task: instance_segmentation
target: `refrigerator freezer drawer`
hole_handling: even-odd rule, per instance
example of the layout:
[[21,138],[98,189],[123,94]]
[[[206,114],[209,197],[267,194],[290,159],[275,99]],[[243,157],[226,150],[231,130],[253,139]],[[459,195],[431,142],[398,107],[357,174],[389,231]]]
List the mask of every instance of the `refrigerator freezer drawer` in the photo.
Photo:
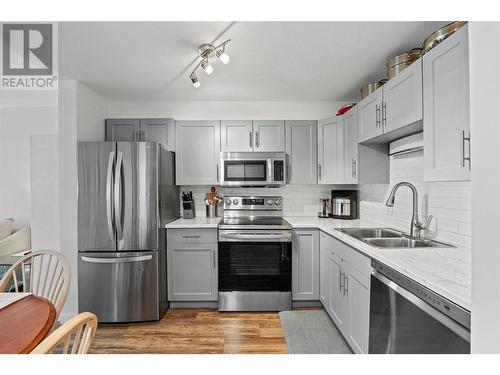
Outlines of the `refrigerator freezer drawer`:
[[161,319],[160,313],[158,284],[159,262],[157,250],[148,252],[110,252],[106,253],[84,252],[79,253],[79,280],[78,284],[79,292],[79,312],[89,311],[96,314],[100,323],[146,321]]

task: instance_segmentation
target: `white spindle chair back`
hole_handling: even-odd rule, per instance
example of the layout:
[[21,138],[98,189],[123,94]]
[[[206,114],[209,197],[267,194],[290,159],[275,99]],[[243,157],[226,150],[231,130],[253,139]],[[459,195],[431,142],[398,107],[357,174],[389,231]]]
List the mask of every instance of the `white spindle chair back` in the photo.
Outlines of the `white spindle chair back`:
[[59,252],[46,250],[48,251],[39,251],[28,254],[14,263],[0,281],[0,292],[5,292],[7,287],[12,283],[11,289],[16,292],[30,292],[37,296],[44,298],[52,302],[56,310],[56,321],[58,319],[67,297],[69,290],[71,279],[71,274],[69,264],[63,255]]
[[48,354],[52,353],[61,354],[85,354],[87,353],[94,338],[97,328],[97,317],[93,314],[89,312],[84,312],[74,317],[57,329],[39,344],[30,354]]

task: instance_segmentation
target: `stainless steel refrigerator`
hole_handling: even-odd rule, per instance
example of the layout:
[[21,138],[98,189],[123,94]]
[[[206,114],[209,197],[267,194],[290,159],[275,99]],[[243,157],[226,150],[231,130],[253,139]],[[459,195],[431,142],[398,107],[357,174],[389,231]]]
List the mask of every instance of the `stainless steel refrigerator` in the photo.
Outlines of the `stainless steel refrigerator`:
[[175,164],[174,155],[155,142],[78,142],[78,248],[79,252],[78,271],[79,311],[93,311],[101,322],[125,322],[159,320],[168,308],[167,293],[165,224],[180,216],[179,187],[175,186]]

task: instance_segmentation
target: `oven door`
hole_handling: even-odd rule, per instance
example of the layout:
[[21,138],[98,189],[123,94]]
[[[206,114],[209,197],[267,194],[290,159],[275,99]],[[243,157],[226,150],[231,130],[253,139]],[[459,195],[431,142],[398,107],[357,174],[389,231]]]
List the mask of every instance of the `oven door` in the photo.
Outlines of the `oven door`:
[[278,311],[290,309],[291,304],[291,266],[292,250],[291,233],[287,231],[277,231],[264,233],[257,231],[221,231],[219,235],[218,262],[219,311]]
[[271,160],[265,158],[257,160],[222,160],[222,172],[221,185],[226,186],[263,186],[270,185],[272,181],[271,168]]

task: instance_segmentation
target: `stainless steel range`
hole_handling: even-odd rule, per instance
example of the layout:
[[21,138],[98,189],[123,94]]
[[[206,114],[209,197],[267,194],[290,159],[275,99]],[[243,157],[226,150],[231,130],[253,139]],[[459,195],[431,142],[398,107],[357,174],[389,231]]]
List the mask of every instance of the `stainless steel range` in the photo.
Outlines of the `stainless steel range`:
[[231,196],[224,198],[224,217],[219,226],[219,244],[218,253],[219,275],[219,311],[282,311],[291,309],[292,229],[290,224],[283,219],[282,214],[283,210],[282,196]]

